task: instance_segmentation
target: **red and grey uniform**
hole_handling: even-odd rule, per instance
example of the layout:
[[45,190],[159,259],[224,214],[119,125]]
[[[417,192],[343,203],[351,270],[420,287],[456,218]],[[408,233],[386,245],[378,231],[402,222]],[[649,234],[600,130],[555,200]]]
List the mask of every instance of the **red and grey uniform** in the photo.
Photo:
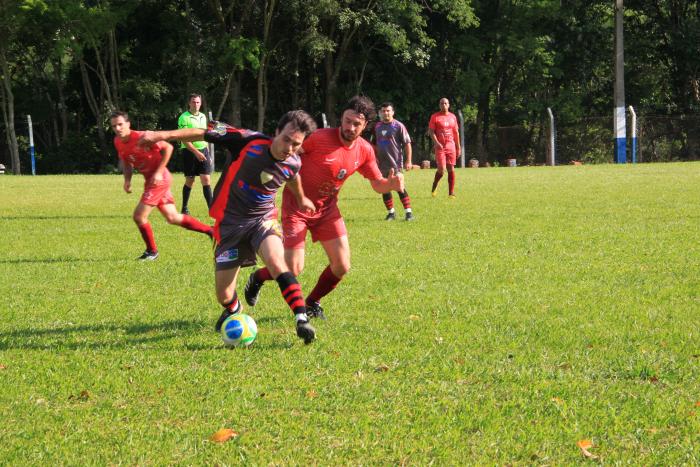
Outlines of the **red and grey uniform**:
[[[429,128],[434,132],[438,142],[442,145],[441,149],[436,146],[435,151],[436,161],[439,167],[445,163],[454,166],[456,163],[456,138],[458,138],[458,122],[456,116],[450,112],[445,113],[437,112],[430,117]],[[443,164],[439,163],[443,160]]]
[[402,171],[403,163],[404,149],[405,145],[411,143],[411,139],[405,126],[397,120],[393,120],[388,123],[380,121],[375,124],[374,130],[374,134],[377,150],[376,156],[379,168],[384,177],[388,177],[390,169],[394,169],[397,173]]
[[337,205],[338,192],[349,176],[358,171],[368,180],[380,180],[382,176],[377,165],[373,148],[365,139],[359,138],[348,148],[340,139],[339,128],[327,128],[315,131],[303,142],[302,165],[300,173],[304,194],[315,204],[316,210],[315,214],[307,214],[299,209],[294,195],[286,188],[283,193],[282,220],[284,235],[284,244],[286,249],[303,248],[307,230],[311,231],[313,241],[324,241],[342,237],[348,233]]
[[166,147],[165,143],[159,142],[147,147],[139,145],[138,141],[142,133],[141,131],[132,130],[126,143],[118,137],[114,137],[114,143],[119,159],[143,175],[145,179],[144,192],[141,198],[141,203],[151,206],[159,206],[174,203],[174,198],[170,190],[172,180],[172,176],[168,169],[164,168],[162,174],[164,179],[156,184],[151,180],[162,160],[162,155],[161,150]]
[[211,121],[204,136],[205,141],[221,145],[230,151],[231,155],[214,190],[213,201],[209,215],[215,219],[214,236],[217,242],[215,257],[217,270],[254,265],[257,251],[263,240],[270,235],[282,236],[277,217],[275,202],[276,193],[283,184],[295,178],[299,172],[301,164],[299,156],[295,154],[283,161],[275,160],[270,152],[271,137],[254,131],[235,128],[219,122]]

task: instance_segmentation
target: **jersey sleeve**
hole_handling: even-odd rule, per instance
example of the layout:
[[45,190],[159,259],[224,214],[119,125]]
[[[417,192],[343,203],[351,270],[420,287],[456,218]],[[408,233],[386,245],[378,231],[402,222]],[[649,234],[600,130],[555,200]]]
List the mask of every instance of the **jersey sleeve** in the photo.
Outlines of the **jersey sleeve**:
[[363,149],[363,163],[358,167],[358,171],[368,180],[379,180],[383,178],[383,177],[378,167],[374,150],[368,143]]
[[187,126],[187,123],[184,112],[183,114],[180,115],[178,119],[178,127],[179,129],[188,127]]
[[236,128],[224,123],[212,120],[207,126],[204,137],[206,142],[222,145],[231,152],[233,159],[237,158],[239,152],[244,146],[253,132],[246,130]]
[[435,131],[437,127],[436,126],[436,115],[434,114],[432,115],[431,116],[429,122],[429,129]]
[[401,136],[403,144],[408,144],[412,142],[409,134],[404,124],[402,122],[401,127]]

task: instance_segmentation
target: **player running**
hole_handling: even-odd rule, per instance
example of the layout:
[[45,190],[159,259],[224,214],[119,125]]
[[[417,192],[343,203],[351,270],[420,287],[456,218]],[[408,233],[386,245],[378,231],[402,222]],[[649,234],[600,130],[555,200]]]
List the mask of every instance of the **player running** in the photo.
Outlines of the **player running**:
[[[337,205],[339,190],[347,179],[357,170],[370,181],[372,188],[379,193],[404,190],[403,175],[390,170],[388,178],[383,178],[377,165],[373,148],[361,135],[366,126],[376,115],[372,101],[365,96],[355,96],[345,106],[341,116],[340,128],[319,129],[306,139],[303,145],[301,172],[303,191],[315,206],[315,212],[309,213],[298,201],[288,186],[283,193],[282,218],[284,237],[285,258],[291,271],[298,276],[304,267],[306,231],[311,231],[312,242],[320,242],[325,251],[330,263],[321,274],[315,287],[306,299],[307,315],[326,319],[319,301],[335,288],[350,268],[350,250],[346,227]],[[268,268],[262,268],[251,274],[245,288],[245,297],[248,304],[254,306],[257,301],[262,284],[274,276]]]
[[[411,139],[404,124],[394,118],[394,108],[392,102],[385,102],[380,105],[380,120],[374,125],[373,139],[375,143],[375,150],[379,168],[383,176],[387,177],[391,169],[400,173],[403,167],[407,171],[412,169],[412,154]],[[385,221],[393,221],[396,217],[393,201],[392,192],[381,194],[387,211]],[[398,193],[404,209],[406,222],[414,220],[412,212],[410,198],[406,190]]]
[[125,193],[131,193],[131,181],[134,167],[145,177],[144,192],[132,215],[146,245],[146,251],[137,259],[147,261],[155,260],[159,255],[151,225],[148,221],[148,217],[154,206],[158,208],[169,224],[179,225],[186,229],[207,234],[211,237],[214,233],[211,227],[190,216],[178,213],[174,203],[174,199],[170,189],[172,177],[166,166],[173,152],[173,146],[166,142],[161,142],[148,147],[137,145],[142,132],[131,129],[128,113],[120,111],[114,111],[110,116],[110,125],[115,134],[114,144],[123,168],[124,184]]
[[142,136],[145,143],[166,140],[193,141],[202,140],[224,146],[233,155],[228,161],[215,188],[210,214],[215,220],[214,237],[216,241],[215,254],[215,282],[217,298],[224,308],[215,326],[218,332],[226,318],[243,310],[236,292],[236,283],[240,268],[255,265],[257,253],[262,259],[271,278],[275,279],[286,302],[295,315],[297,335],[307,344],[314,340],[316,333],[309,321],[301,288],[294,274],[290,272],[285,261],[281,230],[277,218],[275,199],[278,189],[284,184],[302,213],[314,213],[314,204],[305,196],[298,175],[302,163],[297,153],[307,135],[316,129],[316,123],[306,112],[299,110],[286,113],[278,123],[274,138],[249,130],[235,128],[219,122],[210,122],[207,130],[191,128],[168,131],[148,132]]
[[456,165],[456,156],[461,153],[461,146],[459,134],[457,118],[453,113],[449,112],[449,100],[446,98],[441,98],[439,102],[440,110],[432,115],[429,122],[429,133],[434,143],[435,156],[437,168],[432,187],[432,196],[435,197],[438,184],[443,175],[446,167],[448,174],[448,192],[450,198],[454,198],[455,178],[454,166]]

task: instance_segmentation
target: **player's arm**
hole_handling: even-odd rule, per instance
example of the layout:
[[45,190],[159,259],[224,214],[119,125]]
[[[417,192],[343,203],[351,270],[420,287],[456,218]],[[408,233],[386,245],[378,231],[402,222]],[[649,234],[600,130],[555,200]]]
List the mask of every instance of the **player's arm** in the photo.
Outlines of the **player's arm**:
[[120,159],[119,163],[122,169],[124,178],[124,183],[123,188],[126,193],[131,193],[131,181],[133,173],[133,170],[130,164],[125,163],[124,161]]
[[428,131],[430,136],[433,141],[436,148],[441,149],[443,148],[443,146],[438,140],[437,136],[435,132],[432,128],[428,128],[430,129]]
[[149,131],[144,131],[139,140],[139,145],[149,145],[160,141],[177,140],[181,141],[184,143],[195,141],[200,141],[204,140],[206,130],[197,128],[182,128],[175,130]]
[[173,151],[173,146],[169,143],[164,141],[159,143],[160,148],[160,152],[162,156],[160,163],[156,169],[152,178],[151,181],[154,185],[160,183],[163,179],[163,173],[172,155]]
[[182,141],[185,145],[188,150],[195,155],[196,158],[200,161],[204,161],[206,160],[206,156],[189,141]]
[[412,146],[410,142],[408,142],[404,144],[404,156],[405,160],[404,164],[406,170],[410,170],[413,168],[412,161]]
[[286,185],[295,197],[297,204],[301,209],[303,211],[310,214],[315,212],[316,210],[314,203],[310,199],[305,196],[301,182],[301,177],[298,173],[295,178],[286,182]]
[[453,128],[453,135],[455,143],[456,153],[457,157],[461,155],[461,142],[459,134],[459,130],[457,125],[455,121],[455,125]]
[[383,178],[370,180],[370,183],[375,192],[380,193],[387,193],[391,191],[404,192],[404,183],[403,174],[399,173],[395,173],[394,169],[392,168],[389,173],[389,175],[387,178]]

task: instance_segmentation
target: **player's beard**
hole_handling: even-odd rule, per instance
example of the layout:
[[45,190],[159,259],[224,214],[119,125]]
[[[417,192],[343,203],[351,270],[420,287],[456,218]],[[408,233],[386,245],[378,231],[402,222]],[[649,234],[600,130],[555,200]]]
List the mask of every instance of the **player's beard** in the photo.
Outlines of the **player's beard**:
[[351,143],[356,140],[358,136],[353,134],[353,133],[342,129],[341,133],[342,137],[346,142]]

